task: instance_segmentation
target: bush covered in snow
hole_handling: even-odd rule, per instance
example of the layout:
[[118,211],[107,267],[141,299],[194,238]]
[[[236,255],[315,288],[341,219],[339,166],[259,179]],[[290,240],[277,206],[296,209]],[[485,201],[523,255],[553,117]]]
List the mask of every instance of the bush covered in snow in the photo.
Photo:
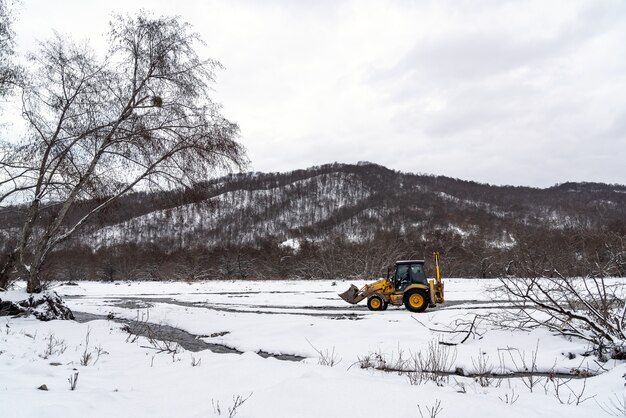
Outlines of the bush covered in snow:
[[21,291],[0,292],[0,316],[27,316],[31,314],[40,320],[47,321],[57,319],[75,319],[73,314],[56,292],[52,291],[48,291],[38,294],[28,294]]

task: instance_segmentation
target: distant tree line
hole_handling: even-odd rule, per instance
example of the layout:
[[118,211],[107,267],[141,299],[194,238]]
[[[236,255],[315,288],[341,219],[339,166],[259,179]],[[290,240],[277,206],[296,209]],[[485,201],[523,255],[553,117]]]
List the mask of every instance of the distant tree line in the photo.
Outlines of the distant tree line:
[[126,244],[94,250],[85,246],[76,246],[57,251],[44,272],[46,280],[100,280],[109,281],[133,279],[156,280],[180,280],[189,281],[217,279],[239,280],[286,279],[370,279],[385,276],[397,259],[426,258],[427,268],[433,267],[430,256],[435,249],[442,253],[442,272],[447,277],[468,277],[487,278],[524,275],[530,270],[548,277],[556,271],[570,277],[583,276],[595,266],[617,261],[613,275],[626,277],[626,228],[620,231],[592,231],[566,230],[518,235],[517,245],[510,248],[493,248],[478,240],[464,241],[454,234],[437,232],[421,237],[385,232],[376,235],[374,239],[356,243],[339,236],[322,241],[303,240],[298,250],[266,240],[250,246],[229,246],[210,249],[194,248],[166,251],[154,244]]

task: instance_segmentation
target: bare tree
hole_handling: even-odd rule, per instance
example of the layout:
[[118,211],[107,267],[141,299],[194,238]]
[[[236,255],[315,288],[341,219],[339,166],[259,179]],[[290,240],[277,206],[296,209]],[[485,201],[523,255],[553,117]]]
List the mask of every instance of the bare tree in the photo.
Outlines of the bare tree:
[[[19,79],[18,67],[13,60],[15,43],[14,38],[15,34],[11,27],[14,19],[11,0],[0,0],[0,101],[10,94]],[[2,204],[11,193],[7,194],[6,190],[15,188],[14,180],[24,172],[24,167],[21,167],[17,159],[12,157],[10,147],[0,137],[0,209]],[[16,254],[12,249],[15,245],[14,240],[8,239],[0,235],[0,289],[7,288],[11,267],[15,262]]]
[[0,97],[5,96],[10,90],[18,78],[19,73],[18,68],[12,59],[14,54],[14,33],[11,26],[14,18],[10,5],[12,2],[9,0],[0,0]]
[[[502,319],[503,324],[524,328],[543,327],[565,336],[579,338],[589,342],[600,359],[606,358],[607,354],[613,358],[626,358],[626,307],[623,280],[610,279],[621,274],[626,253],[623,236],[619,240],[606,240],[606,255],[595,260],[580,260],[579,263],[586,265],[588,273],[585,277],[568,277],[555,268],[549,269],[537,269],[538,263],[525,259],[516,263],[516,272],[522,277],[516,278],[505,277],[500,279],[500,290],[513,306]],[[572,249],[562,248],[561,251],[567,251]]]
[[[244,150],[237,141],[238,127],[220,114],[220,106],[209,99],[218,61],[200,59],[195,50],[201,40],[180,17],[155,17],[141,11],[136,17],[114,16],[110,24],[108,53],[102,59],[85,45],[78,45],[57,34],[52,40],[41,43],[38,53],[30,57],[32,72],[25,81],[22,94],[23,114],[29,128],[29,137],[11,151],[12,158],[5,166],[23,167],[21,174],[13,180],[13,193],[27,203],[16,249],[20,268],[28,278],[28,292],[41,291],[40,271],[51,251],[69,238],[95,215],[125,194],[138,188],[191,186],[206,178],[215,170],[245,165]],[[77,204],[86,199],[95,199],[96,205],[80,211]]]

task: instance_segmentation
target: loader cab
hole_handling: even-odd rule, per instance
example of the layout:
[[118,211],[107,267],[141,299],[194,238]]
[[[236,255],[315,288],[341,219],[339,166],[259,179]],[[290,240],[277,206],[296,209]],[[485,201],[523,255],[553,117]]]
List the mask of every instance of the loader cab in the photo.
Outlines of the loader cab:
[[403,291],[408,286],[413,283],[428,285],[427,278],[424,269],[424,260],[404,260],[400,261],[397,261],[395,267],[395,273],[393,278],[395,290],[398,291]]

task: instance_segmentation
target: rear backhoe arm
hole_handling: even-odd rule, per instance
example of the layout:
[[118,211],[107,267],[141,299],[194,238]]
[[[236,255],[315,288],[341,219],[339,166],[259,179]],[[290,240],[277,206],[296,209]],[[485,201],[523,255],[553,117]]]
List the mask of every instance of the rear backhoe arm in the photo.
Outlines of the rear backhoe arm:
[[439,252],[434,252],[433,255],[435,263],[435,279],[431,289],[432,294],[431,298],[435,304],[439,304],[444,303],[444,288],[443,283],[441,278],[440,265],[440,256]]

